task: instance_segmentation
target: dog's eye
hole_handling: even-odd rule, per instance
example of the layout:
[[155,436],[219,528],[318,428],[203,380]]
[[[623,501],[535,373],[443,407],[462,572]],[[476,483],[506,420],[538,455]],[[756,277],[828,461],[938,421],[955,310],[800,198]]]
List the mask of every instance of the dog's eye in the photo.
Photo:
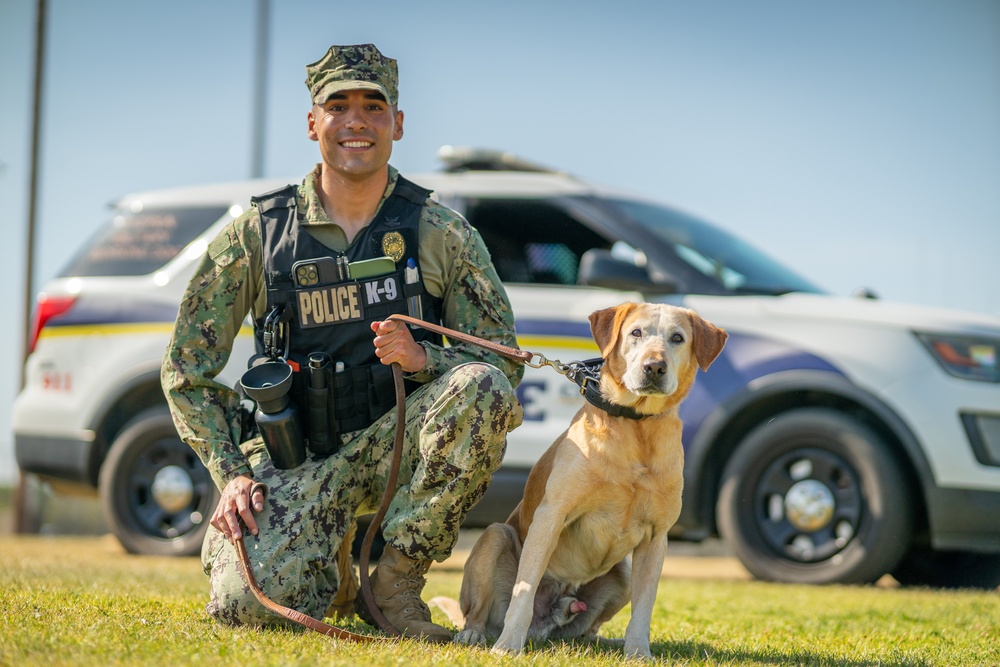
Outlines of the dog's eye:
[[632,337],[641,338],[642,336],[642,332],[640,328],[636,328],[631,331],[630,334]]
[[674,333],[670,340],[673,343],[678,344],[683,343],[685,339],[683,335],[679,333]]

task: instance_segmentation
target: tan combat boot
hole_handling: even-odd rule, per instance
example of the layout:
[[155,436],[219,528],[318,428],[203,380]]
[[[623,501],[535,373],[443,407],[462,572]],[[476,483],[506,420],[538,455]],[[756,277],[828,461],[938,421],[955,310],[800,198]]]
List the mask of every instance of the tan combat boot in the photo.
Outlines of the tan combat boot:
[[[394,548],[386,545],[375,569],[370,578],[372,593],[383,615],[405,636],[435,642],[452,642],[452,632],[431,622],[430,610],[420,597],[425,581],[425,575],[431,565],[430,561],[417,561],[410,559]],[[362,595],[358,595],[355,608],[359,616],[369,624],[379,627],[367,606]]]

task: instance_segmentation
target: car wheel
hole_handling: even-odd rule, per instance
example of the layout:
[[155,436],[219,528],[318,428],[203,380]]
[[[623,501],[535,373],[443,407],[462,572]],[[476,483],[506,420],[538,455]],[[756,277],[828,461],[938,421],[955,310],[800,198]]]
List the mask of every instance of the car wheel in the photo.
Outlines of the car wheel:
[[962,551],[938,551],[925,547],[918,547],[910,550],[892,572],[893,577],[901,584],[907,586],[927,586],[943,588],[973,588],[991,590],[1000,586],[1000,554],[991,554]]
[[112,444],[101,470],[99,483],[102,502],[110,527],[126,550],[132,553],[160,555],[193,555],[199,552],[213,511],[219,499],[219,493],[207,470],[194,451],[179,438],[166,408],[154,408],[143,412],[129,422]]
[[751,431],[737,447],[724,470],[717,508],[719,530],[745,566],[757,579],[811,584],[871,582],[895,568],[911,540],[912,523],[907,484],[885,444],[873,431],[842,413],[828,409],[804,408],[778,415]]

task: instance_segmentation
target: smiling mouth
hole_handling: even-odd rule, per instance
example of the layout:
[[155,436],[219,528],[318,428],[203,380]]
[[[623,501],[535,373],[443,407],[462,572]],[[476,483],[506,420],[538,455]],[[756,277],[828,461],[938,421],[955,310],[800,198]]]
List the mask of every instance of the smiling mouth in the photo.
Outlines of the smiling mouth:
[[341,141],[341,145],[346,148],[354,149],[358,149],[369,148],[373,146],[373,142],[360,140],[351,140],[342,142]]

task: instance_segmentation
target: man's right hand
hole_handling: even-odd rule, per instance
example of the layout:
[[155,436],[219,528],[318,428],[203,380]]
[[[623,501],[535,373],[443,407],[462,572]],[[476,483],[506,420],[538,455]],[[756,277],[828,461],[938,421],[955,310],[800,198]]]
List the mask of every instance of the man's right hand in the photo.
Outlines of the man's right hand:
[[241,475],[231,480],[222,491],[220,501],[210,521],[210,525],[220,530],[231,543],[236,539],[242,539],[240,518],[253,535],[257,535],[258,531],[253,513],[263,510],[264,494],[262,484],[254,488],[254,482],[249,476]]

